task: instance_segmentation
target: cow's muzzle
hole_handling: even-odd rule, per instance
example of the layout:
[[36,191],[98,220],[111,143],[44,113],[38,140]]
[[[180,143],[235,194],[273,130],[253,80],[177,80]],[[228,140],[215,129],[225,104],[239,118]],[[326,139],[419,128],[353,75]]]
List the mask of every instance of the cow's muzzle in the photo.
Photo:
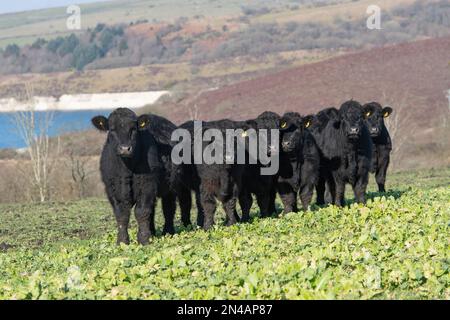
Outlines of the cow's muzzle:
[[121,145],[119,146],[117,151],[119,156],[126,157],[128,157],[132,156],[133,151],[133,147],[129,145]]

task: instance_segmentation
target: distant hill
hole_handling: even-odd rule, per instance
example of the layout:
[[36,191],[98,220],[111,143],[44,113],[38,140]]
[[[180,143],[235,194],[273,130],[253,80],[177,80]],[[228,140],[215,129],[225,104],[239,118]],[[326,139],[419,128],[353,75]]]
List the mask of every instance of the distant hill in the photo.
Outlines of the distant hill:
[[400,158],[395,161],[397,168],[408,169],[420,167],[437,167],[450,165],[450,115],[447,93],[450,88],[450,37],[444,37],[391,46],[338,56],[324,61],[305,65],[268,75],[222,87],[216,90],[206,91],[188,104],[168,106],[160,109],[173,121],[180,123],[196,115],[197,119],[208,120],[227,118],[239,120],[252,118],[266,110],[276,111],[281,114],[287,111],[297,111],[304,115],[316,112],[326,107],[332,106],[339,107],[343,102],[352,98],[361,102],[378,101],[382,104],[392,106],[395,114],[399,114],[400,106],[402,111],[398,118],[401,123],[394,145],[402,149],[396,153]]
[[[405,98],[408,105],[425,126],[430,125],[430,118],[448,105],[446,93],[450,86],[450,37],[444,37],[391,46],[340,56],[316,63],[308,64],[277,73],[230,85],[202,95],[190,105],[196,105],[202,118],[215,119],[226,117],[241,119],[253,117],[267,109],[281,113],[291,110],[298,111],[304,114],[317,111],[328,106],[338,106],[346,100],[352,98],[361,102],[374,100],[386,103]],[[176,119],[183,120],[188,116],[188,111],[181,108],[172,114]]]
[[[216,17],[236,16],[241,14],[242,1],[236,0],[155,0],[151,1],[143,0],[115,0],[111,1],[80,4],[82,29],[95,27],[98,23],[113,24],[135,22],[145,20],[172,21],[182,16],[187,17],[201,16]],[[68,15],[65,7],[59,7],[30,11],[0,14],[0,47],[11,43],[24,44],[30,44],[39,37],[48,39],[60,35],[67,35],[74,31],[67,30],[66,23]],[[247,4],[256,6],[265,5],[270,5],[271,0],[247,0]],[[289,0],[280,0],[281,4],[286,4]]]

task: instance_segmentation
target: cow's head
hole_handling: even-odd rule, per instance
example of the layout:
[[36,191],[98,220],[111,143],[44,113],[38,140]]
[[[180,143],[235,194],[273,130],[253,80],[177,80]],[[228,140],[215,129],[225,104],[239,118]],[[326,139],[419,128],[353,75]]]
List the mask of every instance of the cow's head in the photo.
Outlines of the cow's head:
[[281,145],[282,151],[287,152],[292,152],[301,148],[301,145],[304,129],[310,127],[312,120],[312,116],[310,116],[303,118],[298,113],[294,112],[289,112],[284,114],[280,121],[280,130],[282,134]]
[[[256,130],[258,133],[258,144],[267,145],[267,154],[269,157],[273,154],[279,153],[280,148],[280,135],[278,140],[274,137],[272,137],[273,131],[271,130],[280,130],[280,117],[277,113],[269,111],[265,111],[257,117],[254,121],[256,125]],[[259,135],[264,132],[267,134],[265,135]],[[266,130],[264,131],[259,131],[261,130]]]
[[[308,125],[307,127],[310,132],[314,132],[319,133],[323,131],[327,126],[331,122],[334,126],[338,126],[339,116],[339,112],[335,107],[331,107],[322,110],[317,113],[318,114],[308,115],[304,117],[304,123]],[[337,122],[337,124],[334,123]]]
[[361,135],[365,125],[364,122],[364,118],[361,104],[354,100],[350,100],[342,104],[339,110],[339,125],[349,140],[357,140]]
[[149,124],[149,117],[146,115],[137,116],[132,110],[125,108],[118,108],[112,112],[108,118],[101,116],[96,116],[91,119],[92,123],[98,130],[108,132],[108,138],[111,144],[112,142],[116,148],[116,152],[118,156],[126,158],[132,157],[137,147],[138,139],[138,130],[146,130]]
[[375,102],[371,102],[364,105],[363,107],[363,111],[366,124],[370,133],[371,137],[377,137],[381,134],[384,124],[384,118],[387,118],[393,111],[391,107],[387,106],[383,108],[379,103]]

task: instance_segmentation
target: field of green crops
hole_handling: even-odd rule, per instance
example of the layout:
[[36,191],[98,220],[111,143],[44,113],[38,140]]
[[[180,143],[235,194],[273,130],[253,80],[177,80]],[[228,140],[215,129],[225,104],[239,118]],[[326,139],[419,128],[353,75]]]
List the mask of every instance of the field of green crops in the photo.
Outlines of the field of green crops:
[[[186,230],[178,225],[176,236],[157,236],[148,247],[137,246],[134,237],[132,245],[116,247],[114,223],[108,203],[102,199],[92,199],[75,202],[0,206],[0,299],[227,299],[450,299],[450,168],[441,170],[396,174],[389,177],[387,194],[373,193],[374,185],[370,187],[369,200],[366,206],[353,204],[349,195],[349,206],[342,209],[334,207],[320,208],[313,206],[311,211],[284,215],[279,218],[258,219],[256,206],[252,209],[253,219],[251,223],[225,227],[218,222],[216,228],[207,233],[201,230]],[[161,226],[161,212],[158,211],[158,225]],[[223,218],[223,211],[218,211],[217,216]],[[135,223],[130,232],[135,236]]]

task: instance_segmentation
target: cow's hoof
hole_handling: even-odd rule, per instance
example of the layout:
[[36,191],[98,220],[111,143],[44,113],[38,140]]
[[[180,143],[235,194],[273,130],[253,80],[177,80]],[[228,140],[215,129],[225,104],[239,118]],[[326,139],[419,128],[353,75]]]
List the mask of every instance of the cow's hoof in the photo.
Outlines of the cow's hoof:
[[165,226],[163,230],[163,234],[165,235],[169,234],[171,235],[175,234],[175,230],[173,226],[167,227]]

